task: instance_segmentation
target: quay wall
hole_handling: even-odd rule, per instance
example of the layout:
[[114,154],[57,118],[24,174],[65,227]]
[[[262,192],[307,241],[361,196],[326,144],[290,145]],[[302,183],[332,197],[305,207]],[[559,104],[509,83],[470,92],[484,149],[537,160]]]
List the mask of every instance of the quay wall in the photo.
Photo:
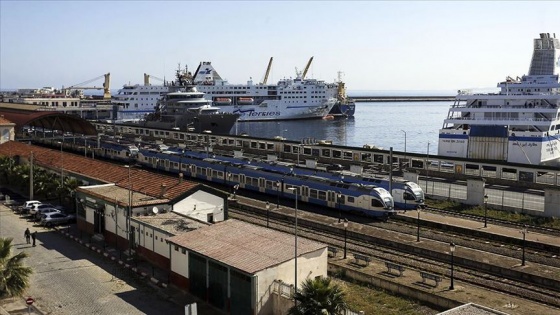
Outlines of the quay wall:
[[452,101],[456,98],[453,96],[358,96],[354,97],[348,97],[357,102],[422,102],[443,101]]

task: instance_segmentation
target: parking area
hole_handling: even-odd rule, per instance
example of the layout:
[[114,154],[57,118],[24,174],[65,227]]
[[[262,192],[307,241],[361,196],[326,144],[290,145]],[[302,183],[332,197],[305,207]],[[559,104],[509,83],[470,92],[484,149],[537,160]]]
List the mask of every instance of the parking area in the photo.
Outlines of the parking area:
[[[31,296],[34,300],[33,308],[29,314],[107,314],[184,314],[184,305],[197,302],[200,313],[209,314],[221,314],[200,301],[180,290],[161,285],[167,281],[166,274],[161,270],[154,269],[146,262],[134,262],[134,268],[127,267],[119,261],[120,253],[106,244],[92,243],[89,237],[80,233],[74,223],[58,225],[54,228],[45,227],[32,220],[29,214],[21,214],[14,211],[23,204],[3,206],[4,198],[0,202],[0,236],[13,238],[13,249],[15,253],[23,251],[29,255],[24,264],[33,268],[34,272],[30,279],[30,286],[23,297],[0,300],[0,315],[3,307],[9,314],[28,314],[28,309],[24,299]],[[23,233],[28,227],[31,232],[36,232],[36,246],[27,243]]]

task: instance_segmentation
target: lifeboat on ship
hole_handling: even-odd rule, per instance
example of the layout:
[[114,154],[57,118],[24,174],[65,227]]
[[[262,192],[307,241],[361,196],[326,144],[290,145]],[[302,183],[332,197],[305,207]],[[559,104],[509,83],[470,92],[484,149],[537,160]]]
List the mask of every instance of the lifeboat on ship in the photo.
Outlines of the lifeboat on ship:
[[253,104],[254,100],[253,98],[240,97],[237,101],[237,104],[242,105],[249,105]]
[[214,100],[214,104],[217,105],[230,105],[232,102],[231,98],[217,98]]

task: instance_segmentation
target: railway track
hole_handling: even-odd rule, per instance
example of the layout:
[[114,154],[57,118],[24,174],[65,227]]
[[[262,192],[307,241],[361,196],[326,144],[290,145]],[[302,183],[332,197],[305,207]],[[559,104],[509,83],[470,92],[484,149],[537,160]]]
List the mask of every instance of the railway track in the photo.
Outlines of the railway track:
[[[529,283],[506,279],[469,268],[457,267],[454,275],[455,279],[477,286],[494,291],[514,295],[526,299],[553,306],[560,307],[560,301],[557,297],[560,287],[557,291]],[[399,264],[408,268],[420,271],[425,271],[436,274],[445,275],[449,272],[449,263],[418,256],[366,242],[352,237],[353,233],[349,233],[347,240],[347,247],[349,251],[364,254],[380,261],[388,261]],[[318,241],[341,249],[344,243],[343,233],[334,234],[319,228],[313,228],[300,224],[298,228],[298,234],[304,237]],[[261,225],[266,225],[266,220],[260,212],[244,209],[230,208],[230,217]],[[289,220],[283,221],[269,218],[272,228],[292,234],[294,230],[293,223]]]

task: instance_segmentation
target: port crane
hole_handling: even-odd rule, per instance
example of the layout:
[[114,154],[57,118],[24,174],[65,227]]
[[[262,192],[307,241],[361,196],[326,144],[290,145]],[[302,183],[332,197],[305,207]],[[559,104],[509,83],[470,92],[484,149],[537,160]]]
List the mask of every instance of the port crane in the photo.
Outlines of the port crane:
[[309,69],[314,57],[312,56],[309,60],[303,72],[302,76],[302,80],[305,79],[307,73]]
[[165,79],[162,79],[158,77],[144,73],[144,85],[147,86],[151,85],[150,82],[150,78],[152,78],[162,82],[165,83]]
[[[76,84],[66,88],[62,88],[62,91],[66,93],[67,94],[71,93],[72,90],[80,90],[89,89],[104,90],[103,99],[109,99],[111,98],[110,87],[110,73],[106,73],[106,74],[100,76],[86,81],[78,84]],[[104,78],[104,82],[102,87],[99,87],[95,86],[91,87],[83,86],[97,80],[103,78]]]
[[270,57],[270,58],[266,72],[263,80],[261,84],[263,84],[263,85],[267,84],[267,80],[271,69],[273,58],[274,57]]
[[303,72],[298,71],[297,67],[295,68],[296,74],[296,76],[301,78],[302,80],[305,79],[306,76],[311,64],[314,57],[312,56],[308,62]]

